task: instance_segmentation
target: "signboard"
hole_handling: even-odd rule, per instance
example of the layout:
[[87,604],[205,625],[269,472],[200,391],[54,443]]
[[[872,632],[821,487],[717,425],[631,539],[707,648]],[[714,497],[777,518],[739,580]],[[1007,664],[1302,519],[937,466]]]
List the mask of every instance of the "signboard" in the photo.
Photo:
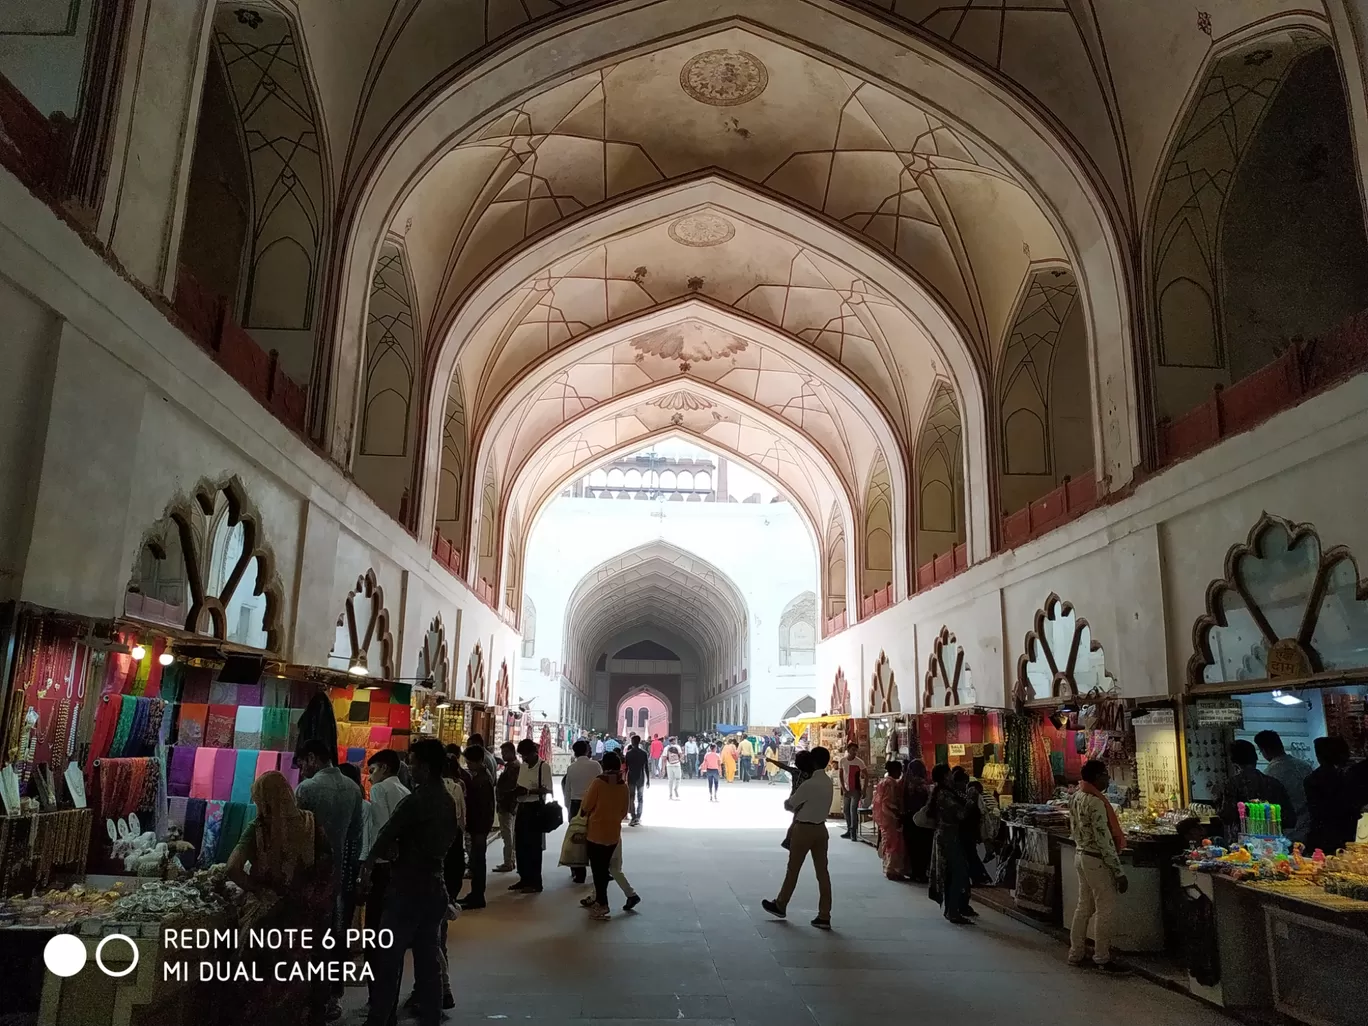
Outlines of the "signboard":
[[948,744],[948,755],[952,757],[959,756],[964,756],[966,752],[966,747],[964,743]]
[[778,734],[779,728],[775,726],[757,725],[750,725],[745,728],[745,732],[749,735],[762,736],[768,736]]
[[1237,699],[1214,699],[1199,699],[1195,704],[1192,711],[1192,726],[1197,727],[1214,727],[1242,729],[1244,725],[1243,706]]
[[1165,708],[1163,709],[1151,709],[1133,716],[1132,721],[1132,726],[1158,727],[1163,726],[1173,726],[1175,722],[1175,714],[1173,709]]

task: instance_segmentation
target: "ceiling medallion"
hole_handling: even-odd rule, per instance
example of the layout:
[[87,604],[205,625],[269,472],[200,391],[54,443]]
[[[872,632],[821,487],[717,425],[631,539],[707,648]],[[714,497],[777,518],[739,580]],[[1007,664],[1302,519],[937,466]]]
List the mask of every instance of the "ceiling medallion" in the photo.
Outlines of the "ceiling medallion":
[[684,246],[700,248],[720,245],[732,239],[735,235],[735,227],[727,218],[711,213],[703,212],[684,215],[669,225],[668,233],[672,240]]
[[667,410],[681,410],[696,411],[710,409],[716,404],[707,399],[686,391],[679,391],[650,401],[650,405]]
[[769,76],[766,67],[758,57],[745,51],[725,49],[717,49],[700,53],[685,63],[680,74],[681,88],[696,101],[714,106],[733,106],[748,102],[758,97],[766,88]]

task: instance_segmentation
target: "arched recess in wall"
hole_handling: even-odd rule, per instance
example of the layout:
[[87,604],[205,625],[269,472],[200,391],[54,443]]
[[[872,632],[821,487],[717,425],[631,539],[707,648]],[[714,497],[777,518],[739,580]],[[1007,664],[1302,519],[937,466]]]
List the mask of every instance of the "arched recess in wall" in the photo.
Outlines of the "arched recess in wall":
[[205,73],[200,113],[186,197],[187,225],[178,251],[181,268],[203,292],[224,298],[235,321],[242,321],[241,303],[248,274],[249,246],[254,220],[253,180],[247,145],[220,47],[211,45]]
[[522,552],[521,522],[516,504],[510,514],[507,533],[507,552],[504,565],[503,581],[504,587],[504,606],[511,610],[519,609],[518,599],[521,587]]
[[522,633],[521,652],[522,657],[529,659],[534,657],[536,645],[536,608],[531,597],[524,595],[522,603],[522,614],[520,625]]
[[259,517],[240,480],[234,476],[219,480],[203,479],[189,496],[176,498],[144,536],[126,588],[124,611],[127,616],[277,653],[283,646],[283,589]]
[[915,564],[925,564],[966,540],[965,496],[960,412],[950,382],[940,378],[936,383],[917,439],[915,473],[917,495],[916,512],[917,518]]
[[425,634],[422,646],[419,653],[418,676],[428,687],[441,694],[450,694],[450,651],[442,618],[439,613],[432,619]]
[[1072,604],[1051,593],[1036,613],[1032,629],[1026,635],[1022,654],[1018,658],[1016,678],[1013,685],[1013,703],[1019,707],[1033,701],[1049,702],[1060,698],[1074,700],[1086,695],[1117,691],[1116,678],[1107,670],[1102,645],[1095,640],[1087,620],[1079,616]]
[[[204,182],[189,189],[181,248],[188,258],[217,281],[219,289],[234,285],[234,294],[223,293],[230,311],[240,312],[241,323],[265,350],[277,350],[281,369],[296,382],[309,382],[314,374],[317,301],[325,255],[330,202],[319,106],[297,29],[288,15],[273,7],[245,7],[220,4],[213,15],[212,44],[235,116],[228,122],[219,85],[206,83],[199,126],[192,163],[208,176],[236,146],[245,153],[252,203],[247,217],[232,213],[223,195]],[[235,281],[225,272],[237,258],[223,244],[246,226],[241,273]],[[222,138],[231,130],[235,142]],[[220,246],[224,251],[206,260]]]
[[368,569],[345,598],[342,611],[337,619],[334,646],[328,658],[329,668],[367,676],[394,679],[397,675],[394,640],[391,630],[391,616],[386,604],[385,593],[373,569]]
[[996,373],[1000,433],[999,470],[1001,514],[1015,513],[1068,479],[1090,473],[1094,460],[1085,314],[1073,271],[1061,266],[1040,266],[1029,270]]
[[484,659],[484,655],[481,645],[477,642],[474,646],[468,661],[466,669],[466,678],[465,697],[478,701],[484,701],[486,697],[486,681],[487,673]]
[[944,625],[934,640],[925,676],[921,707],[923,710],[975,704],[977,698],[973,688],[971,669],[956,635]]
[[410,528],[412,513],[409,502],[416,452],[417,410],[414,404],[422,365],[422,336],[414,300],[415,293],[402,237],[391,236],[383,243],[373,278],[367,313],[365,364],[363,368],[361,420],[357,451],[353,459],[352,472],[359,486],[385,511]]
[[805,590],[786,605],[780,617],[778,642],[779,648],[779,666],[807,666],[815,664],[815,652],[817,637],[817,603],[815,593]]
[[441,462],[440,466],[436,515],[436,530],[451,543],[461,548],[467,543],[463,532],[465,519],[463,511],[465,472],[467,461],[467,434],[464,392],[460,372],[455,370],[449,383],[442,426]]
[[847,604],[847,542],[843,519],[839,506],[833,504],[826,534],[824,559],[825,563],[825,614],[827,618],[835,617],[845,612]]
[[497,530],[498,516],[498,493],[492,463],[486,465],[480,494],[478,536],[478,556],[475,567],[476,577],[485,581],[492,586],[496,581],[499,558]]
[[864,563],[861,586],[862,594],[868,596],[887,586],[893,580],[894,554],[892,492],[891,478],[884,454],[880,451],[876,455],[871,467],[863,511],[864,537]]
[[1310,28],[1290,28],[1262,35],[1215,54],[1205,69],[1173,141],[1151,205],[1147,253],[1152,327],[1155,407],[1160,420],[1180,417],[1210,397],[1214,386],[1230,386],[1280,357],[1298,338],[1321,338],[1340,321],[1368,307],[1368,248],[1346,100],[1338,63],[1327,38]]

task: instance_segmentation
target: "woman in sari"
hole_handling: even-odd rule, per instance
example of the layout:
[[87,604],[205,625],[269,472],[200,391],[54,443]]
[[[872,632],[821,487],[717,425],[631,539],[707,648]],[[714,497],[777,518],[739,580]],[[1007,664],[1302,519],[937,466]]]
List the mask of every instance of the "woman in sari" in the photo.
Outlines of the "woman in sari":
[[929,801],[930,791],[926,778],[926,769],[922,760],[917,759],[910,762],[903,776],[903,835],[906,854],[906,867],[908,880],[915,883],[927,883],[931,857],[933,831],[916,825],[912,819]]
[[[245,831],[227,863],[228,877],[249,895],[238,921],[242,928],[312,929],[316,938],[329,926],[333,908],[333,856],[325,834],[313,815],[300,809],[286,777],[273,770],[256,779],[250,792],[258,814]],[[278,949],[247,953],[259,963],[257,973],[264,983],[243,983],[221,1008],[229,1010],[229,1021],[272,1024],[298,1023],[301,1007],[310,1026],[322,1022],[328,994],[326,983],[277,981],[275,964],[317,961],[318,951]]]
[[728,782],[733,782],[735,778],[738,764],[738,748],[734,741],[729,739],[723,749],[723,757],[725,777]]
[[966,797],[955,788],[949,765],[937,763],[932,773],[933,786],[929,800],[929,815],[936,824],[933,840],[930,880],[928,896],[942,904],[944,919],[958,925],[967,923],[969,878],[968,866],[960,836],[960,827],[968,809]]
[[902,764],[895,759],[886,763],[886,775],[875,788],[873,803],[873,815],[879,831],[878,849],[885,875],[890,880],[903,880],[906,874],[906,851],[902,835],[903,793],[901,779],[903,772]]

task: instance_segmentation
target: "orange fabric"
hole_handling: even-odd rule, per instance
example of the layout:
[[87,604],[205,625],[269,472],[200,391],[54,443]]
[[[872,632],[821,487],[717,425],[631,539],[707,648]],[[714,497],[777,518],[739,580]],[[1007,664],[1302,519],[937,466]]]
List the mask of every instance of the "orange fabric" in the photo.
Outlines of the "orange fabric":
[[591,783],[581,801],[580,812],[587,817],[586,839],[597,844],[612,845],[621,842],[622,821],[627,815],[629,804],[629,790],[626,784],[621,782],[610,782],[601,776]]
[[1078,786],[1081,790],[1101,800],[1106,811],[1109,830],[1118,853],[1126,849],[1126,838],[1114,809],[1103,793],[1090,783],[1083,780]]

